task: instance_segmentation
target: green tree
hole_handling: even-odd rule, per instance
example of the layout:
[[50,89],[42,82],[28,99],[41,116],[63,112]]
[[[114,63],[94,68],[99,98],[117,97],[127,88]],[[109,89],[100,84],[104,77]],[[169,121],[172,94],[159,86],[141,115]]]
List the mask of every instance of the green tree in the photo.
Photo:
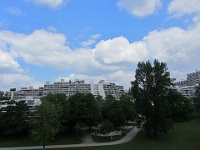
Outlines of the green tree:
[[113,124],[115,128],[119,128],[121,126],[125,123],[125,118],[122,106],[119,100],[118,102],[112,95],[108,95],[110,96],[107,96],[103,104],[102,111],[103,120],[108,120]]
[[98,125],[98,123],[99,123],[101,119],[100,110],[99,106],[94,96],[94,94],[93,96],[90,92],[89,94],[85,94],[84,96],[84,100],[86,105],[85,118],[83,121],[83,123],[89,127],[89,131],[91,131],[91,127],[94,126]]
[[185,121],[189,120],[189,116],[192,110],[192,108],[191,104],[190,99],[185,98],[182,94],[174,90],[170,90],[168,94],[169,104],[170,102],[171,115],[174,122],[178,122]]
[[27,134],[28,130],[28,127],[29,113],[27,105],[21,102],[16,103],[10,104],[10,106],[8,106],[0,111],[0,134],[8,136],[12,136],[17,135]]
[[0,100],[3,100],[4,98],[4,92],[0,90]]
[[61,93],[53,94],[49,93],[49,95],[48,93],[46,97],[45,95],[45,100],[56,105],[60,105],[59,106],[62,112],[59,119],[61,126],[61,131],[59,132],[65,132],[67,131],[69,127],[68,128],[69,113],[69,109],[67,101],[67,98],[65,94]]
[[107,119],[102,123],[101,127],[100,132],[101,130],[101,133],[105,134],[106,133],[110,133],[108,132],[114,131],[114,127],[112,123],[108,120]]
[[49,102],[44,98],[42,101],[41,105],[37,107],[36,111],[35,111],[31,121],[30,120],[31,132],[30,130],[32,139],[33,138],[40,143],[43,147],[44,150],[48,141],[52,139],[52,141],[54,137],[58,132],[59,134],[60,126],[59,118],[61,114],[61,110],[59,106]]
[[151,61],[143,62],[139,62],[137,66],[135,78],[135,80],[132,85],[132,92],[133,96],[135,99],[136,110],[138,114],[137,123],[139,127],[143,126],[147,134],[150,135],[151,131],[155,137],[157,137],[159,132],[166,132],[170,129],[172,128],[172,123],[170,113],[170,106],[167,97],[168,92],[170,87],[172,83],[172,79],[170,78],[170,74],[168,71],[166,63],[161,62],[161,64],[158,60],[154,60],[153,66],[150,62]]
[[76,93],[68,98],[69,108],[69,123],[72,129],[73,128],[75,127],[76,129],[82,125],[85,125],[89,127],[90,130],[92,125],[97,125],[100,120],[100,109],[97,102],[92,94]]
[[200,82],[197,87],[196,85],[195,92],[195,97],[192,98],[194,107],[194,109],[196,112],[200,112]]
[[136,118],[136,112],[134,107],[134,103],[132,97],[128,95],[122,95],[120,98],[121,107],[122,107],[124,115],[126,121],[134,121]]

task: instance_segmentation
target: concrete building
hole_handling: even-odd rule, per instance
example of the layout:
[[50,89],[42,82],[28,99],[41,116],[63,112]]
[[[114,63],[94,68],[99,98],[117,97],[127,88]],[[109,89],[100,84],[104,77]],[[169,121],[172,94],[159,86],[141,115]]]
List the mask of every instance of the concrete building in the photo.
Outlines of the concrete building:
[[184,96],[188,98],[190,98],[194,96],[195,91],[195,87],[198,86],[198,85],[200,81],[200,71],[196,70],[197,71],[187,74],[187,78],[188,79],[177,82],[173,83],[175,84],[174,88],[175,86],[175,90],[176,88],[178,92],[179,92]]
[[116,85],[115,83],[107,83],[103,80],[100,81],[96,84],[92,82],[90,83],[85,83],[84,80],[77,80],[73,82],[71,80],[67,82],[62,79],[60,80],[62,81],[52,83],[46,82],[43,87],[37,88],[39,89],[35,89],[32,87],[23,87],[18,91],[9,91],[5,93],[5,96],[10,99],[12,100],[25,99],[28,95],[30,98],[30,96],[34,99],[39,99],[43,96],[45,96],[49,93],[55,94],[56,93],[63,93],[67,95],[65,96],[70,96],[74,94],[79,92],[82,93],[91,93],[96,97],[99,95],[103,97],[101,98],[105,98],[107,95],[111,95],[114,97],[118,100],[124,93],[124,91],[123,86]]

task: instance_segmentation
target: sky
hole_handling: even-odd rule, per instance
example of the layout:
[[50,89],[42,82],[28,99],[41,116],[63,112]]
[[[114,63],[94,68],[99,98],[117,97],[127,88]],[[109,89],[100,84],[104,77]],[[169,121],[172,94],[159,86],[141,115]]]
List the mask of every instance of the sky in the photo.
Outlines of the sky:
[[51,83],[65,79],[65,81],[80,79],[88,83],[92,82],[96,83],[100,80],[104,80],[107,82],[113,82],[119,85],[123,85],[126,90],[130,87],[130,81],[134,81],[135,72],[138,62],[158,60],[166,63],[172,77],[179,81],[186,78],[187,74],[200,69],[200,5],[199,0],[100,0],[4,0],[0,0],[0,90],[7,91],[11,88],[18,88],[32,86],[35,88],[42,86],[48,81]]

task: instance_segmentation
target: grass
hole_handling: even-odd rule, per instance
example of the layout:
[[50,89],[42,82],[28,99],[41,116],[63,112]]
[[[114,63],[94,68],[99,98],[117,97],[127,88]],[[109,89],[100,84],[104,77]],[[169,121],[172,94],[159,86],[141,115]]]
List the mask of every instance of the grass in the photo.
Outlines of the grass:
[[56,149],[53,150],[103,150],[120,150],[124,149],[129,150],[176,150],[200,150],[200,116],[199,114],[197,118],[197,115],[196,118],[188,122],[182,123],[178,123],[174,124],[174,130],[171,130],[169,133],[161,135],[159,139],[151,138],[146,136],[143,130],[142,129],[133,141],[124,144],[111,146],[97,147],[76,148]]
[[[38,146],[41,144],[39,144],[29,137],[25,136],[20,136],[22,137],[17,136],[19,137],[0,137],[0,147],[13,147],[30,146]],[[48,141],[50,142],[46,145],[54,145],[71,144],[78,144],[82,142],[82,138],[84,137],[80,134],[62,134],[64,135],[60,135],[56,137],[55,138],[53,141]]]

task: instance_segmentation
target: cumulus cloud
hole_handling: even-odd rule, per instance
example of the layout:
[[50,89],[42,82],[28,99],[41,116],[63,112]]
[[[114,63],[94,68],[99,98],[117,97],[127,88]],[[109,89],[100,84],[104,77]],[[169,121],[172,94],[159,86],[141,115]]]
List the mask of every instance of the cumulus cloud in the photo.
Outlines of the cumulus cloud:
[[185,30],[181,28],[177,27],[173,27],[168,29],[161,30],[157,30],[150,32],[148,36],[144,37],[143,41],[145,42],[151,55],[151,58],[155,58],[165,62],[168,64],[170,71],[171,69],[174,75],[178,75],[178,73],[180,77],[181,72],[190,72],[192,67],[194,70],[199,68],[200,61],[199,56],[200,56],[200,52],[199,50],[200,44],[198,40],[200,37],[200,24],[197,24]]
[[102,64],[113,66],[129,66],[134,64],[147,58],[148,54],[147,48],[144,42],[137,42],[131,43],[124,37],[121,36],[116,38],[107,40],[105,41],[103,40],[96,45],[95,50],[95,60]]
[[192,13],[200,14],[200,5],[199,0],[189,0],[191,1],[185,0],[173,0],[168,7],[168,12],[175,15],[175,16],[179,17],[186,14],[194,14]]
[[27,0],[34,3],[38,5],[46,5],[50,7],[51,8],[56,8],[64,4],[64,2],[65,4],[67,0]]
[[139,17],[144,17],[155,13],[159,7],[160,8],[162,5],[162,4],[160,0],[119,0],[119,3],[118,1],[117,5],[120,9],[124,9],[126,10],[133,15]]
[[[182,73],[177,73],[181,68],[185,68],[184,72],[191,68],[198,69],[200,62],[199,58],[200,54],[199,48],[200,46],[198,39],[200,39],[200,25],[198,23],[185,29],[177,27],[173,27],[166,29],[152,31],[140,41],[135,42],[131,42],[123,36],[112,38],[114,39],[103,40],[97,43],[93,49],[87,48],[72,49],[66,45],[67,41],[66,36],[55,31],[53,32],[44,29],[36,30],[29,34],[16,33],[9,31],[0,31],[0,67],[4,72],[0,73],[8,73],[4,70],[10,70],[14,72],[21,71],[20,65],[17,61],[17,58],[23,59],[27,63],[56,69],[64,71],[69,70],[73,70],[75,74],[70,77],[92,80],[98,81],[96,80],[104,79],[110,82],[114,82],[118,80],[118,83],[129,83],[133,78],[133,74],[122,71],[131,67],[135,67],[139,61],[144,61],[155,58],[168,64],[170,70],[173,70],[174,75]],[[130,78],[124,78],[125,74],[129,74]],[[97,36],[93,38],[99,38]]]
[[17,88],[19,90],[21,87],[34,86],[32,87],[37,88],[43,85],[42,83],[35,81],[36,80],[32,77],[20,74],[0,74],[1,82],[0,86],[0,90],[4,91],[8,91],[9,89],[13,87],[13,88]]
[[[130,43],[127,39],[123,37],[119,37],[100,42],[96,45],[94,49],[81,48],[72,50],[66,44],[67,38],[62,34],[41,29],[42,30],[35,30],[32,34],[27,34],[16,33],[9,31],[0,31],[0,46],[4,45],[3,50],[8,51],[13,57],[17,58],[21,58],[27,63],[28,63],[40,66],[50,67],[63,70],[67,70],[72,69],[80,73],[86,73],[84,72],[94,73],[108,72],[117,70],[122,69],[134,64],[143,59],[147,57],[147,50],[145,44],[141,42]],[[99,36],[98,33],[91,38],[98,38]]]
[[144,37],[144,41],[146,41],[148,49],[150,50],[151,54],[152,57],[160,59],[167,61],[182,62],[189,62],[192,60],[197,60],[193,58],[197,58],[200,54],[200,50],[199,52],[198,48],[200,44],[198,41],[199,37],[200,39],[200,34],[196,34],[200,32],[200,24],[198,24],[193,27],[186,30],[182,29],[178,27],[173,27],[168,29],[162,30],[157,30],[150,32],[148,36]]
[[2,51],[0,48],[0,73],[16,72],[21,72],[23,71],[20,66],[18,62],[14,60],[14,59],[8,52]]

